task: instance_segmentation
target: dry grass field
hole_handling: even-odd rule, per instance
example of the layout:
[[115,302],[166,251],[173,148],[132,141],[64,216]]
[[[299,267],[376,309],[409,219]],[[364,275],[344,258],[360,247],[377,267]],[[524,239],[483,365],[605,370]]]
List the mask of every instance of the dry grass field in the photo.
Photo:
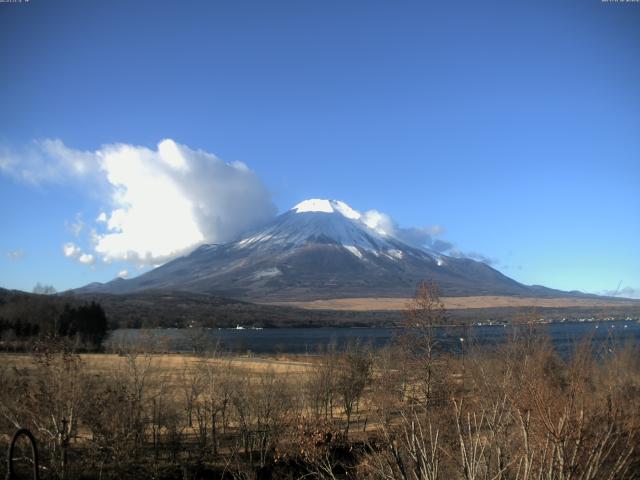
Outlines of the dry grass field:
[[[318,359],[313,357],[295,356],[278,357],[266,356],[240,356],[242,355],[208,357],[177,353],[165,353],[161,354],[148,354],[140,355],[133,359],[137,364],[147,363],[151,364],[154,380],[162,380],[166,385],[175,387],[182,378],[183,372],[192,372],[201,367],[211,367],[237,373],[259,376],[269,372],[293,382],[301,381],[302,377],[314,369]],[[106,377],[129,368],[130,356],[109,353],[101,354],[90,354],[85,353],[77,355],[84,366],[87,374]],[[0,363],[6,368],[32,369],[38,367],[37,362],[33,355],[25,353],[0,353]]]
[[[587,346],[566,361],[559,358],[542,335],[532,335],[530,326],[523,327],[522,336],[497,352],[469,351],[463,358],[453,355],[433,355],[428,324],[420,337],[407,338],[405,344],[374,351],[357,345],[315,356],[270,356],[266,357],[163,354],[137,350],[116,354],[76,354],[53,345],[49,351],[0,355],[0,450],[6,448],[10,434],[21,425],[33,430],[42,452],[43,478],[90,479],[299,478],[373,480],[403,478],[403,470],[419,480],[501,478],[550,480],[569,478],[595,479],[602,478],[638,478],[640,471],[640,365],[637,348],[632,346],[597,360]],[[549,472],[543,476],[522,475],[524,469]],[[420,476],[428,468],[434,475]]]
[[[614,307],[638,305],[638,301],[622,299],[623,300],[580,298],[542,298],[495,296],[470,296],[466,297],[441,297],[445,308],[449,310],[508,307],[525,308],[547,307],[556,308],[581,307]],[[397,311],[404,310],[411,299],[407,298],[341,298],[309,301],[269,303],[273,305],[289,306],[307,309],[349,311]]]

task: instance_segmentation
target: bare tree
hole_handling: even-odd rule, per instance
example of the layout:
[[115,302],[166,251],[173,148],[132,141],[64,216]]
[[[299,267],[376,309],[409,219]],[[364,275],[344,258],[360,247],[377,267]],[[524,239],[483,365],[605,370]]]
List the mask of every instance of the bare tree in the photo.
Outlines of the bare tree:
[[336,391],[338,360],[335,343],[331,343],[325,352],[320,352],[317,362],[304,378],[304,390],[307,401],[312,414],[317,422],[330,422],[333,418],[333,408]]
[[370,380],[372,362],[369,349],[357,343],[352,343],[347,346],[342,356],[339,370],[337,372],[337,382],[336,386],[346,418],[346,422],[345,433],[348,434],[354,409],[357,409],[358,403],[364,391]]
[[440,467],[442,454],[439,436],[439,431],[433,427],[430,421],[426,422],[418,416],[414,409],[409,412],[402,412],[398,425],[385,425],[381,426],[382,449],[372,449],[364,455],[362,468],[375,479],[386,480],[436,480],[443,477]]
[[26,427],[33,430],[38,436],[46,441],[51,460],[50,464],[60,478],[66,478],[68,473],[68,453],[71,443],[77,435],[79,426],[79,412],[85,397],[83,363],[78,355],[71,351],[66,343],[49,341],[39,343],[37,353],[31,357],[33,362],[32,367],[14,371],[16,375],[9,383],[3,384],[4,399],[0,402],[3,417],[12,423],[14,428]]
[[439,288],[434,283],[424,281],[418,285],[415,295],[408,303],[404,312],[403,334],[400,338],[400,343],[405,348],[405,353],[415,366],[416,380],[421,387],[419,394],[413,400],[424,402],[426,406],[432,398],[435,370],[435,354],[439,343],[438,334],[438,328],[444,323],[445,313],[444,305],[440,298]]

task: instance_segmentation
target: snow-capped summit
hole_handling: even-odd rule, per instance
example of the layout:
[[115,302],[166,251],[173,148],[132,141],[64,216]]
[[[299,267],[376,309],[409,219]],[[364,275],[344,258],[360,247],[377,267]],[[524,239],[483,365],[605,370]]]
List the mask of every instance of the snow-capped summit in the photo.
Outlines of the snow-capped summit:
[[362,215],[342,201],[334,200],[311,199],[302,202],[280,216],[267,226],[247,236],[236,243],[236,248],[240,249],[253,248],[280,248],[288,249],[305,245],[317,243],[340,245],[353,255],[359,258],[363,258],[363,252],[370,252],[377,256],[381,255],[397,258],[398,254],[390,254],[389,251],[402,251],[406,245],[370,227],[362,221]]
[[526,294],[529,288],[510,279],[485,264],[468,259],[453,258],[411,246],[365,221],[365,216],[340,200],[310,199],[298,204],[261,228],[249,233],[237,241],[224,244],[201,246],[188,255],[174,260],[136,278],[119,281],[117,285],[105,284],[96,291],[111,293],[124,293],[152,289],[165,289],[212,293],[252,300],[291,300],[350,297],[411,297],[418,282],[427,279],[435,281],[446,295],[513,295]]
[[357,220],[361,219],[361,214],[342,201],[337,200],[315,199],[309,199],[301,202],[294,206],[292,210],[298,213],[318,212],[331,213],[339,213],[347,218]]

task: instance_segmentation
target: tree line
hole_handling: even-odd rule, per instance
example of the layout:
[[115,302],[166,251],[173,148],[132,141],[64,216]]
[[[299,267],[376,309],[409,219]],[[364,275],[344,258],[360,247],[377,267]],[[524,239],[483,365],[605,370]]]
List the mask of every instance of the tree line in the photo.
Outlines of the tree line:
[[0,349],[28,349],[28,345],[39,339],[63,337],[75,340],[80,348],[94,350],[100,348],[109,328],[107,317],[104,310],[100,304],[95,302],[82,303],[80,302],[70,303],[64,299],[46,295],[24,295],[13,297],[10,301],[0,304]]

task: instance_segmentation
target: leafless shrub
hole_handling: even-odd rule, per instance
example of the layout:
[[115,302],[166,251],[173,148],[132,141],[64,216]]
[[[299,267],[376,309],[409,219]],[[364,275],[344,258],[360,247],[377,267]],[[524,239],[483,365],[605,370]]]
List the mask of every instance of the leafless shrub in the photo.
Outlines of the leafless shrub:
[[336,390],[340,398],[344,413],[346,417],[346,422],[345,433],[348,434],[353,414],[358,408],[358,404],[370,379],[372,362],[369,348],[367,348],[357,343],[352,343],[347,346],[343,354],[339,359],[337,374]]
[[336,374],[338,367],[338,355],[336,349],[335,343],[331,343],[325,352],[320,352],[319,358],[312,371],[307,374],[303,380],[304,393],[308,407],[317,422],[329,422],[333,420],[333,410],[335,401],[335,397],[337,393]]
[[440,465],[442,453],[440,446],[439,432],[425,415],[421,415],[413,408],[407,411],[402,411],[398,422],[394,425],[382,425],[379,432],[380,438],[373,444],[373,448],[363,456],[360,468],[362,477],[385,480],[399,479],[406,480],[435,480],[441,477]]
[[410,375],[407,381],[407,389],[411,401],[427,405],[434,400],[434,392],[437,388],[436,384],[442,380],[442,370],[438,355],[440,344],[438,330],[443,324],[445,320],[445,311],[438,287],[432,283],[423,281],[418,285],[415,295],[408,303],[404,312],[403,334],[399,337],[398,342],[404,351],[403,358],[410,367],[409,371]]
[[60,478],[66,478],[68,473],[68,455],[71,444],[78,435],[79,420],[79,410],[85,398],[83,364],[79,356],[69,349],[67,343],[60,341],[50,341],[46,343],[40,343],[37,353],[32,357],[33,363],[31,368],[15,369],[6,377],[7,383],[1,402],[2,414],[14,428],[27,428],[35,432],[38,437],[47,446],[43,450],[48,458],[48,463]]

